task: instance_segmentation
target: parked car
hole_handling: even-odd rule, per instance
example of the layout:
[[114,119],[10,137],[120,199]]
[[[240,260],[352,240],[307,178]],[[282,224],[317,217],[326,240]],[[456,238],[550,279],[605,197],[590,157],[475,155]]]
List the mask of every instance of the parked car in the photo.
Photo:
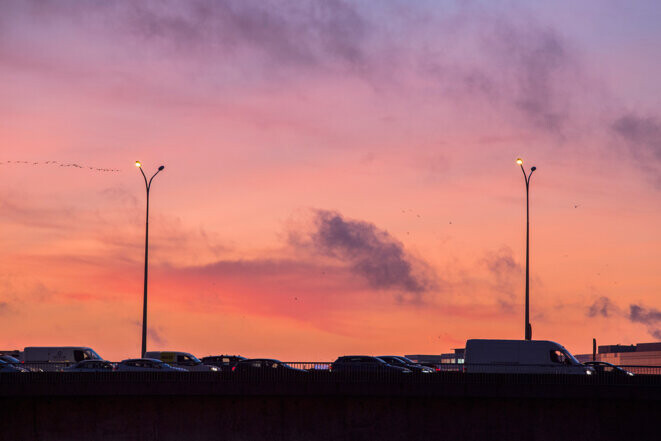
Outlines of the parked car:
[[0,373],[16,373],[29,372],[28,370],[12,363],[8,363],[4,360],[0,360]]
[[22,361],[28,363],[32,362],[43,363],[72,363],[90,359],[103,360],[93,349],[86,347],[63,347],[26,347],[22,354]]
[[176,351],[152,351],[150,352],[146,352],[144,357],[147,358],[158,359],[172,366],[182,368],[188,371],[212,371],[217,372],[220,370],[216,367],[205,364],[198,359],[193,355],[189,353]]
[[233,367],[240,361],[248,359],[242,356],[234,355],[218,355],[216,356],[211,356],[203,357],[201,360],[202,363],[208,365],[215,366],[221,369],[222,372],[231,372],[232,367]]
[[342,356],[330,365],[329,370],[335,373],[411,373],[412,371],[408,368],[390,365],[383,360],[377,357],[360,355],[354,355],[350,356]]
[[536,340],[501,340],[471,339],[466,342],[464,371],[470,373],[518,373],[592,375],[595,370],[582,364],[560,344],[552,341]]
[[307,374],[307,371],[298,368],[294,368],[287,364],[275,359],[245,359],[240,361],[232,368],[232,372],[237,374],[246,373],[257,373],[261,374],[274,373],[287,375],[288,374]]
[[442,370],[439,368],[437,363],[427,362],[419,362],[418,364],[422,365],[420,366],[428,367],[438,372]]
[[115,370],[113,363],[105,360],[83,360],[73,365],[63,369],[64,372],[111,372]]
[[60,371],[64,368],[79,361],[92,359],[101,360],[103,359],[92,349],[88,347],[72,346],[54,346],[52,347],[25,347],[23,352],[20,353],[20,360],[25,363],[25,367],[33,371]]
[[12,356],[8,355],[0,355],[0,360],[4,361],[9,364],[16,365],[20,364],[20,361],[16,358]]
[[405,357],[397,356],[378,356],[378,358],[384,361],[392,366],[397,366],[409,369],[414,373],[434,373],[435,369],[418,364],[411,360]]
[[628,371],[624,369],[606,362],[596,361],[590,361],[582,363],[589,367],[593,369],[597,375],[622,376],[634,376],[634,373]]
[[8,364],[15,367],[19,368],[19,370],[27,372],[43,372],[43,369],[33,365],[21,363],[20,360],[13,356],[5,354],[0,355],[0,361],[3,361]]
[[148,358],[140,358],[138,359],[130,359],[124,360],[117,364],[115,371],[147,372],[145,371],[156,372],[187,372],[185,369],[171,366],[161,360]]

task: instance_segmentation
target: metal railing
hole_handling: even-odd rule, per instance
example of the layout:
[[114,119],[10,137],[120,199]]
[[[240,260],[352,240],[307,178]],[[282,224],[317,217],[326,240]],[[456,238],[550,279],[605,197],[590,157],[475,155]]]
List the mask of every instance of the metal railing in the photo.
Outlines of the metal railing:
[[286,364],[294,368],[301,369],[308,371],[328,371],[331,364],[331,362],[283,362]]
[[[566,366],[550,367],[546,365],[494,364],[454,364],[445,363],[435,365],[435,374],[466,373],[470,374],[485,373],[522,374],[587,374],[588,367],[578,366]],[[66,368],[76,364],[71,362],[51,363],[24,362],[16,365],[33,373],[50,372],[70,372],[75,373],[78,371],[68,371]],[[312,373],[332,373],[330,370],[331,362],[296,362],[283,362],[293,368],[299,369]],[[638,376],[661,375],[661,366],[623,365],[619,367]],[[344,370],[343,375],[354,375],[362,377],[366,375],[377,376],[381,375],[381,371],[365,372],[357,370],[353,372]],[[285,372],[281,375],[287,375],[287,369],[275,369],[264,368],[255,370],[264,374],[268,372]],[[613,374],[592,372],[591,376],[604,376]],[[224,377],[231,376],[231,372],[225,371]],[[383,372],[387,375],[392,375],[392,372]],[[420,374],[425,377],[433,374]],[[119,363],[111,363],[114,367]],[[396,372],[395,375],[403,375]],[[112,371],[108,373],[117,373]],[[421,375],[413,375],[417,377]]]
[[661,366],[652,366],[630,365],[619,365],[619,367],[636,375],[661,375]]

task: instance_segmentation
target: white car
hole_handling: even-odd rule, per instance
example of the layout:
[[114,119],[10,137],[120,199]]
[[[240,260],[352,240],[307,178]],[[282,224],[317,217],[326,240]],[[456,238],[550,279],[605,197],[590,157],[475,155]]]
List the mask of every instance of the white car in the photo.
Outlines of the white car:
[[130,359],[124,360],[117,364],[115,371],[152,372],[188,372],[184,369],[171,366],[168,364],[156,359],[146,358],[142,358],[138,359]]
[[500,373],[523,374],[556,374],[591,375],[595,372],[593,368],[582,365],[567,349],[555,342],[543,340],[505,340],[483,339],[471,339],[466,342],[464,372],[471,373]]

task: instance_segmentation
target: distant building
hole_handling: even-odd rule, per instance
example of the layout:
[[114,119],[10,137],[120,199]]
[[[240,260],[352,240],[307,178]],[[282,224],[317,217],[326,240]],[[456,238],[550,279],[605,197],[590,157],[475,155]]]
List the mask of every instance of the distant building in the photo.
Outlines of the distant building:
[[463,364],[464,360],[465,348],[455,348],[453,353],[449,353],[441,354],[441,363],[446,364]]
[[409,355],[405,355],[405,357],[417,363],[421,363],[440,364],[441,362],[441,355],[434,355],[414,354]]
[[[639,343],[635,345],[611,345],[599,346],[595,359],[599,361],[607,362],[615,365],[636,366],[661,366],[661,342],[656,342],[652,343]],[[580,354],[575,357],[582,362],[593,360],[593,354]]]
[[11,356],[15,358],[19,358],[21,353],[21,351],[17,350],[0,350],[0,355],[6,355]]
[[418,363],[446,364],[464,364],[464,356],[465,348],[456,348],[453,353],[448,353],[437,355],[421,355],[423,354],[406,355],[404,356]]

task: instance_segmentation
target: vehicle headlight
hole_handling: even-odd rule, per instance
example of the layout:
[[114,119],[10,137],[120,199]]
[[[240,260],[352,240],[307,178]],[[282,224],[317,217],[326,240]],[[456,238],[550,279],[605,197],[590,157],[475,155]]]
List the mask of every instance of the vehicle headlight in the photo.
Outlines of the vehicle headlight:
[[629,376],[633,376],[635,375],[631,372],[627,372],[627,375]]
[[212,366],[211,371],[217,371],[220,370],[216,367],[213,367]]
[[586,375],[592,375],[593,373],[593,371],[591,370],[587,370],[585,371]]

